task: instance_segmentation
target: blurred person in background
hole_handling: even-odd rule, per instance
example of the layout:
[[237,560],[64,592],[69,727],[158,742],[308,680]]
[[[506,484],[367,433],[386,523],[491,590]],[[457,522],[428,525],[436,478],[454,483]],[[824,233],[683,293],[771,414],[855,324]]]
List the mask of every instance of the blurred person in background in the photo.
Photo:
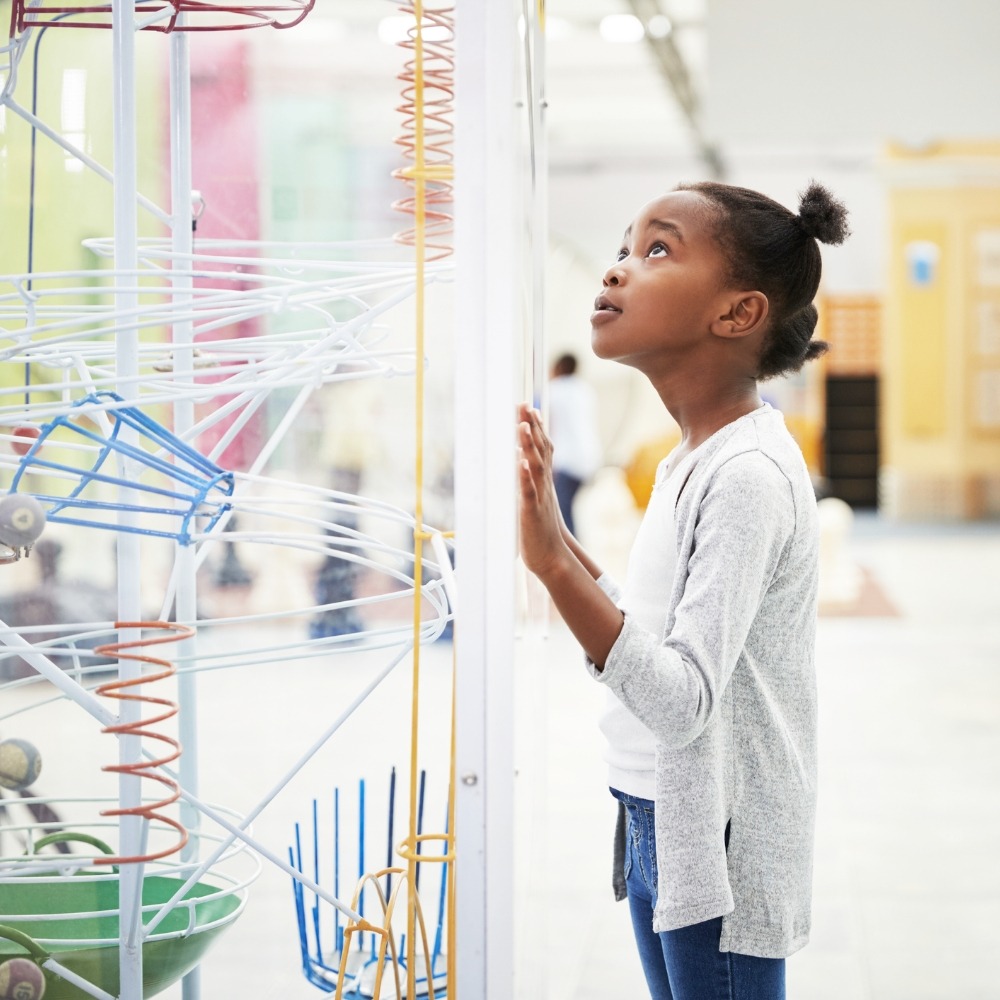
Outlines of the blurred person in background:
[[600,446],[596,422],[596,408],[593,390],[577,373],[577,359],[572,353],[560,355],[553,366],[549,390],[549,430],[553,448],[553,476],[559,509],[569,531],[575,534],[573,504],[579,489],[593,477],[600,465]]

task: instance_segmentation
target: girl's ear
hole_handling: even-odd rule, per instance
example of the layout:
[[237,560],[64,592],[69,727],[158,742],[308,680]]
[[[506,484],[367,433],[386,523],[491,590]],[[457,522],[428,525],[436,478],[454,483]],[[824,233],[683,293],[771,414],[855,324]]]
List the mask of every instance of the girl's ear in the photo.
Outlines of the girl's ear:
[[713,321],[710,327],[712,334],[729,338],[741,338],[759,331],[763,326],[768,316],[769,306],[767,297],[759,291],[737,293],[737,297],[730,299],[728,311]]

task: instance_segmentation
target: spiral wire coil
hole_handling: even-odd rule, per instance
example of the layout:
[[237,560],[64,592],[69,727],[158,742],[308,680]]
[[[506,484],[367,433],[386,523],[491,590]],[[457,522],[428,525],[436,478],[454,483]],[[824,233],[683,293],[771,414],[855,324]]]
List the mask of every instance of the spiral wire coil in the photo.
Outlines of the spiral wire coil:
[[[419,21],[399,44],[415,55],[407,60],[398,78],[404,85],[401,92],[402,102],[397,109],[403,116],[403,132],[395,139],[409,165],[395,170],[392,176],[415,188],[418,172],[425,185],[424,248],[427,260],[436,260],[452,254],[451,238],[454,217],[440,208],[453,201],[454,69],[454,6],[433,9],[421,4]],[[393,202],[393,209],[412,215],[417,215],[417,197],[412,194]],[[407,246],[417,246],[417,225],[395,235],[396,241]],[[399,6],[402,13],[417,16],[417,4],[405,2]],[[416,49],[419,44],[421,48],[421,82],[418,87]],[[417,101],[421,104],[421,114],[417,112]]]
[[178,760],[183,749],[177,739],[151,728],[177,716],[177,703],[167,698],[150,696],[135,690],[141,686],[165,680],[173,676],[176,668],[169,660],[134,651],[156,645],[180,641],[194,636],[194,629],[184,625],[159,621],[145,622],[115,622],[116,629],[158,630],[169,634],[139,639],[135,641],[104,644],[94,649],[97,654],[130,660],[163,668],[157,672],[130,679],[117,679],[101,685],[95,690],[97,694],[122,701],[131,701],[160,707],[164,710],[157,715],[106,727],[103,732],[123,736],[129,735],[158,741],[169,748],[156,759],[105,766],[102,770],[158,782],[168,789],[169,794],[156,802],[144,802],[139,805],[102,811],[101,815],[107,817],[138,816],[148,821],[158,821],[174,828],[179,833],[179,840],[173,845],[155,852],[131,856],[101,856],[94,863],[115,865],[153,861],[179,852],[188,843],[188,832],[180,822],[163,814],[162,810],[178,801],[181,792],[176,780],[156,770]]

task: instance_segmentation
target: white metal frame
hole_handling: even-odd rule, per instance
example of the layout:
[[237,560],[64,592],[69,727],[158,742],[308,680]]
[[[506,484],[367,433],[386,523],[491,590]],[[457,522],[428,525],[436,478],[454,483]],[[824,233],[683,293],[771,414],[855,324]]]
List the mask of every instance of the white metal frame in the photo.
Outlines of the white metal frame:
[[518,228],[522,216],[517,183],[516,98],[516,17],[511,5],[483,0],[457,0],[455,159],[456,229],[456,533],[461,553],[456,571],[461,585],[461,618],[455,630],[458,661],[456,755],[456,874],[461,918],[457,927],[457,997],[463,1000],[508,1000],[513,994],[513,698],[515,526],[515,465],[514,406],[519,343]]

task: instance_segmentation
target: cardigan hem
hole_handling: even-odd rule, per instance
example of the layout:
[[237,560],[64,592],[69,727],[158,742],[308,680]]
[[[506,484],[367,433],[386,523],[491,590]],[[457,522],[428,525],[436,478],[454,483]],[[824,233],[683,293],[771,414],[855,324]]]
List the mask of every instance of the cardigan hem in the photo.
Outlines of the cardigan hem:
[[724,921],[720,942],[720,950],[754,957],[778,959],[786,958],[805,947],[809,941],[809,930],[801,932],[790,937],[769,933],[765,930],[750,928],[731,928],[728,921]]
[[735,904],[730,892],[724,897],[685,906],[657,905],[653,917],[653,930],[657,933],[679,929],[729,914],[735,910]]

